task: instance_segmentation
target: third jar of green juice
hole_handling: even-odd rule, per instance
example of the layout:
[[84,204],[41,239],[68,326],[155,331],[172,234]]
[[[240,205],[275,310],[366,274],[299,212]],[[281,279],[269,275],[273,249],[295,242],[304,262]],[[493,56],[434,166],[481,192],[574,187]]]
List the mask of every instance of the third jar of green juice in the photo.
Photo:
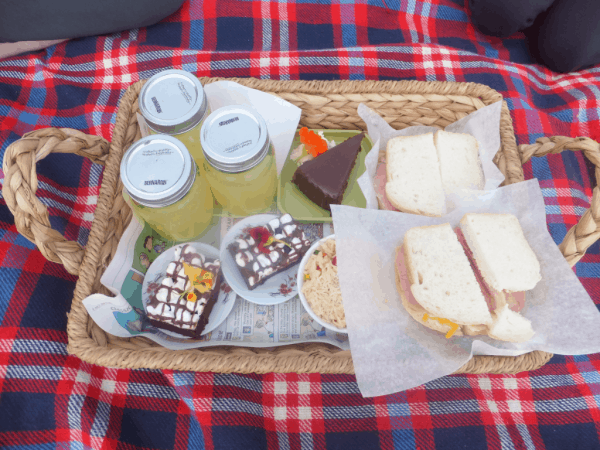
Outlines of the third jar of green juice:
[[202,85],[197,77],[185,71],[172,69],[160,72],[149,79],[145,84],[140,92],[138,101],[140,112],[148,124],[150,134],[167,134],[175,137],[184,144],[200,168],[203,164],[203,155],[200,142],[200,129],[203,122],[210,113],[208,102]]
[[243,106],[227,106],[214,111],[205,121],[201,130],[201,143],[205,158],[204,165],[206,175],[215,198],[229,213],[236,215],[249,215],[269,210],[273,203],[277,188],[277,173],[274,150],[269,137],[265,120],[253,109]]
[[143,138],[133,144],[125,153],[121,162],[120,173],[123,186],[123,195],[137,217],[148,224],[166,239],[179,242],[197,240],[209,226],[213,217],[214,200],[207,182],[184,145],[177,139],[167,135],[151,135]]

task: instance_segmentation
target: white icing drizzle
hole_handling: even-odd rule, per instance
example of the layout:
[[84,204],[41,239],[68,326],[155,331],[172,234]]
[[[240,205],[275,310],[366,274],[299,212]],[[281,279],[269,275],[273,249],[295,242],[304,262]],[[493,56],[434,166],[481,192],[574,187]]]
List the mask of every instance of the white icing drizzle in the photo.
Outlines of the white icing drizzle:
[[162,316],[169,318],[174,318],[174,314],[172,308],[168,305],[165,304],[164,308],[163,309]]
[[263,254],[261,254],[257,256],[258,261],[262,267],[267,267],[271,265],[271,261]]
[[244,267],[245,267],[246,263],[241,253],[237,253],[235,257],[236,262],[239,266]]
[[154,315],[158,315],[162,314],[162,311],[164,307],[164,303],[159,303],[156,307],[152,307],[151,305],[146,306],[149,313]]
[[157,301],[158,300],[164,302],[168,299],[167,298],[168,289],[159,288],[156,294]]

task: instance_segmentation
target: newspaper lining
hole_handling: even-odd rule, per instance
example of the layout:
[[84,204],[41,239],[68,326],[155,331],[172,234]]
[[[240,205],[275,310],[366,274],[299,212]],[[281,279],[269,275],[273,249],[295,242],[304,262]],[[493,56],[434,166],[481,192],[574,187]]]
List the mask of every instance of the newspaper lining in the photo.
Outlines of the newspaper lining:
[[[106,332],[121,337],[144,336],[167,348],[175,350],[225,345],[256,347],[273,347],[298,343],[317,342],[327,343],[345,350],[349,349],[347,334],[333,332],[321,326],[304,309],[298,296],[278,305],[257,305],[237,296],[234,307],[223,323],[211,332],[197,339],[178,338],[146,323],[142,299],[142,285],[147,268],[164,250],[178,243],[165,240],[148,226],[141,223],[134,217],[121,239],[115,256],[100,280],[116,297],[95,294],[82,301],[93,320]],[[229,216],[216,219],[200,241],[219,248],[221,240],[230,228],[241,219]],[[311,242],[332,234],[332,225],[327,224],[301,224]]]
[[[97,293],[84,299],[83,303],[91,317],[105,332],[121,337],[144,336],[165,347],[176,350],[221,345],[232,345],[254,347],[268,347],[309,342],[323,342],[348,350],[349,346],[347,334],[333,332],[319,325],[304,309],[298,295],[284,303],[272,306],[257,305],[232,294],[232,299],[236,304],[223,323],[214,330],[198,339],[180,338],[149,325],[146,320],[142,298],[142,286],[147,269],[160,253],[179,243],[166,240],[148,226],[144,225],[134,218],[120,240],[115,256],[100,280],[116,297],[110,297]],[[280,174],[294,137],[300,117],[300,109],[288,102],[269,94],[228,81],[221,81],[205,86],[205,93],[213,111],[223,106],[242,104],[254,107],[265,119],[275,151],[278,174]],[[230,217],[217,210],[211,225],[198,240],[219,249],[222,239],[230,228],[242,218]],[[307,236],[313,242],[332,233],[332,226],[328,224],[301,224]],[[142,136],[148,136],[149,130],[143,116],[138,115]],[[275,202],[269,212],[280,215]]]

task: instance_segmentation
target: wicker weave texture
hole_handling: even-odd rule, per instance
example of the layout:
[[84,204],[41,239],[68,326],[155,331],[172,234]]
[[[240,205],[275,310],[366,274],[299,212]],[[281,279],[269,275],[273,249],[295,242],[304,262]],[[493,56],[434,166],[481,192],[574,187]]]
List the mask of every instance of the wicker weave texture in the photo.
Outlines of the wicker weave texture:
[[[131,85],[121,99],[111,142],[72,130],[43,129],[29,133],[8,147],[4,161],[5,184],[2,191],[20,232],[39,246],[45,257],[56,262],[62,262],[70,273],[79,275],[68,320],[69,352],[88,362],[110,367],[147,368],[246,373],[288,372],[355,373],[350,353],[325,344],[298,344],[270,350],[226,346],[182,351],[170,351],[143,337],[123,339],[104,333],[89,317],[82,303],[84,298],[95,292],[110,294],[100,283],[100,277],[114,255],[120,238],[131,219],[131,211],[122,198],[119,166],[124,151],[141,136],[136,115],[138,108],[137,99],[144,80]],[[472,83],[423,82],[413,81],[277,81],[250,79],[228,79],[244,85],[276,95],[302,108],[301,125],[313,128],[366,129],[357,112],[358,104],[363,103],[375,110],[393,127],[399,129],[415,125],[445,126],[478,109],[502,99],[500,94],[486,86]],[[37,186],[35,163],[52,152],[76,153],[105,164],[104,176],[90,236],[85,251],[50,228],[47,210],[35,197]],[[522,165],[532,157],[568,150],[583,150],[600,172],[600,146],[590,139],[557,137],[540,139],[534,144],[517,148],[510,112],[503,102],[500,131],[502,145],[494,160],[510,184],[524,180]],[[475,356],[456,373],[516,373],[541,367],[553,356],[544,352],[533,352],[517,357]],[[570,230],[560,248],[571,265],[578,261],[592,243],[600,237],[600,204],[596,187],[591,207],[576,226]],[[205,85],[222,79],[217,78],[201,78]]]

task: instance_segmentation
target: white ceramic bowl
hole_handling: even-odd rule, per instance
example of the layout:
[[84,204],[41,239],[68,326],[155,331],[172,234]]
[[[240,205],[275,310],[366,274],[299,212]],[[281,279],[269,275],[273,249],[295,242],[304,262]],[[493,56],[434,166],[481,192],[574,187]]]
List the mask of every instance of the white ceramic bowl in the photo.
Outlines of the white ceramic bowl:
[[330,323],[326,322],[314,313],[302,292],[302,287],[304,283],[304,269],[310,257],[319,246],[324,242],[330,239],[335,239],[335,235],[330,235],[315,242],[306,253],[300,263],[297,276],[298,295],[304,308],[315,321],[324,327],[330,330],[341,333],[347,333],[347,328],[339,328]]

